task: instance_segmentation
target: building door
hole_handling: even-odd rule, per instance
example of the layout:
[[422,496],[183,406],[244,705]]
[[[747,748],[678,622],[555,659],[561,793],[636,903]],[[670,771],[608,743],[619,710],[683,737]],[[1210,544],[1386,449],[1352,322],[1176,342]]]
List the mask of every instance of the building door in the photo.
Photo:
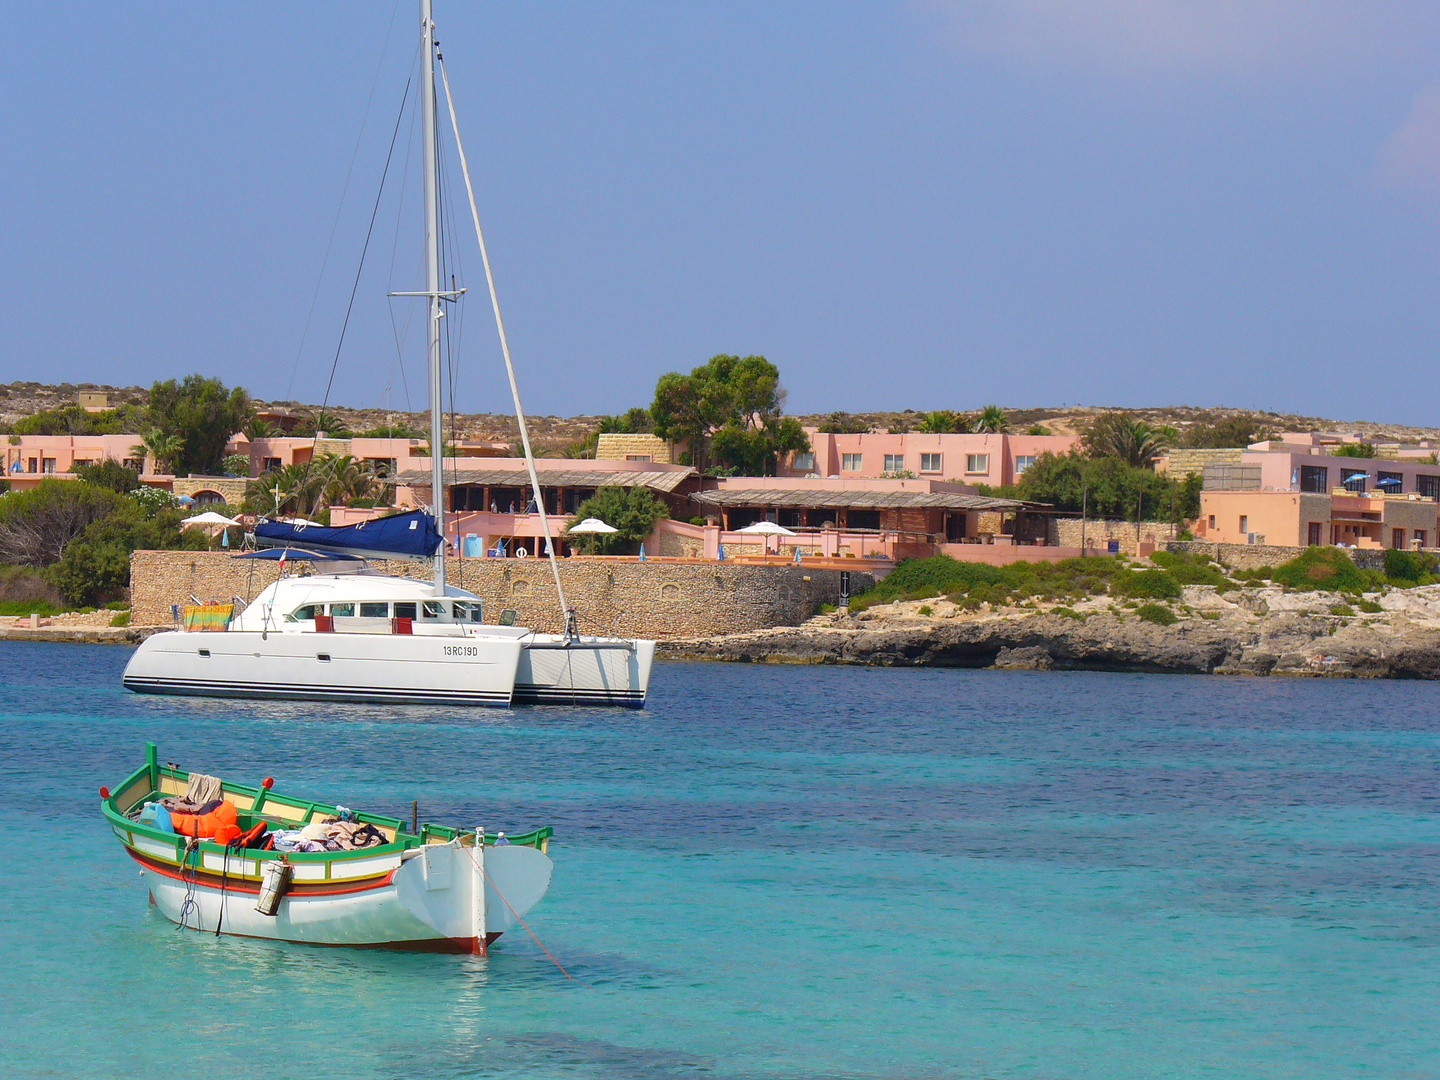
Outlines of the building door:
[[1404,550],[1406,545],[1405,536],[1405,530],[1402,528],[1392,528],[1392,548]]
[[1319,546],[1322,542],[1322,523],[1318,522],[1310,522],[1308,525],[1308,532],[1307,543],[1311,546]]

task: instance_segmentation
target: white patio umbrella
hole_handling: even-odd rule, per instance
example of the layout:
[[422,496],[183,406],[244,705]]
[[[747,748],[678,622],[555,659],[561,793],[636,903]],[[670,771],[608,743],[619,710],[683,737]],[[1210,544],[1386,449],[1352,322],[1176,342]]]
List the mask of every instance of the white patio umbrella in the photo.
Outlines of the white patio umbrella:
[[213,511],[206,512],[183,519],[181,524],[186,526],[205,525],[239,526],[240,522]]
[[600,519],[591,517],[584,520],[566,530],[568,534],[613,534],[619,532],[617,528],[611,526]]
[[768,520],[762,520],[737,530],[738,533],[755,534],[770,536],[792,536],[796,535],[793,531]]

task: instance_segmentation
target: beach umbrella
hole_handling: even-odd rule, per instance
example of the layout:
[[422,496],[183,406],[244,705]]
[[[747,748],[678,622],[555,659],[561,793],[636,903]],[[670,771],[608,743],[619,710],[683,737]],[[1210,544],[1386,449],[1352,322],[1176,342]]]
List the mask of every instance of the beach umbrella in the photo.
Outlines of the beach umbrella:
[[723,543],[717,545],[718,548],[717,561],[724,561],[725,557]]
[[639,547],[638,560],[644,562],[646,557],[644,543],[642,542]]
[[773,536],[792,536],[797,534],[788,529],[768,520],[761,520],[736,531],[740,533]]
[[232,519],[213,511],[206,512],[183,519],[181,524],[186,526],[201,525],[212,525],[237,526],[241,524],[239,521]]
[[618,533],[618,529],[597,518],[590,517],[565,530],[570,534],[611,534]]

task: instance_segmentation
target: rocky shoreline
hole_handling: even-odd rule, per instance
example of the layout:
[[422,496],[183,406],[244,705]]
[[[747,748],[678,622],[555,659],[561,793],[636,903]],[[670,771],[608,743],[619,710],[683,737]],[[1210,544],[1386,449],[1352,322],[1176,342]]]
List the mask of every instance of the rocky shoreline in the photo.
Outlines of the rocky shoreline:
[[1088,670],[1190,674],[1227,674],[1440,679],[1440,585],[1366,596],[1367,613],[1354,610],[1355,598],[1325,592],[1290,592],[1274,586],[1217,591],[1213,586],[1186,586],[1183,598],[1170,608],[1177,621],[1165,626],[1141,619],[1132,606],[1101,597],[1071,606],[1037,605],[972,612],[944,600],[897,602],[858,613],[820,616],[803,625],[732,636],[661,642],[658,653],[662,658],[743,662]]

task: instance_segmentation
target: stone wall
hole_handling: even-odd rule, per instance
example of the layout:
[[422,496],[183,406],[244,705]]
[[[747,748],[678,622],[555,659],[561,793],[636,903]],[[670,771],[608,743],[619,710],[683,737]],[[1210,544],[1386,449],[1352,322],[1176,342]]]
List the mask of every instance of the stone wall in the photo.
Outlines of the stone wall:
[[184,478],[177,477],[173,483],[173,492],[176,496],[185,495],[192,496],[201,491],[214,491],[223,497],[227,505],[236,506],[243,502],[248,480],[242,477],[213,477],[192,475]]
[[[1101,546],[1109,540],[1118,540],[1124,549],[1133,547],[1137,541],[1137,523],[1112,519],[1090,519],[1083,522],[1083,530],[1086,546]],[[1081,547],[1082,523],[1080,518],[1065,518],[1053,517],[1049,519],[1048,543],[1056,546]],[[1177,526],[1170,523],[1145,521],[1140,524],[1138,539],[1143,542],[1161,544],[1174,541],[1177,535]]]
[[[1167,550],[1178,553],[1188,553],[1206,556],[1233,570],[1246,570],[1277,566],[1301,556],[1308,548],[1291,546],[1226,544],[1203,541],[1185,541],[1166,544]],[[1382,569],[1384,562],[1384,549],[1347,549],[1346,552],[1361,569]]]
[[624,460],[630,457],[648,457],[650,461],[660,463],[672,463],[671,449],[668,443],[653,434],[600,433],[597,440],[596,460]]
[[[742,565],[725,562],[686,563],[579,557],[560,561],[561,577],[567,599],[578,613],[583,631],[668,638],[717,635],[799,624],[814,614],[818,604],[837,602],[840,571],[792,565]],[[137,551],[132,557],[132,626],[170,625],[171,605],[210,600],[250,599],[278,576],[277,564],[259,560],[237,560],[222,552]],[[516,608],[520,624],[554,632],[561,628],[553,581],[546,560],[490,559],[447,560],[448,581],[485,599],[491,618],[503,608]],[[376,570],[425,580],[429,577],[428,564],[377,561]],[[851,570],[852,594],[874,586],[871,574]]]
[[1235,448],[1207,449],[1173,449],[1156,463],[1156,472],[1169,475],[1178,480],[1190,474],[1203,475],[1206,466],[1216,464],[1241,464],[1242,460],[1243,448]]

